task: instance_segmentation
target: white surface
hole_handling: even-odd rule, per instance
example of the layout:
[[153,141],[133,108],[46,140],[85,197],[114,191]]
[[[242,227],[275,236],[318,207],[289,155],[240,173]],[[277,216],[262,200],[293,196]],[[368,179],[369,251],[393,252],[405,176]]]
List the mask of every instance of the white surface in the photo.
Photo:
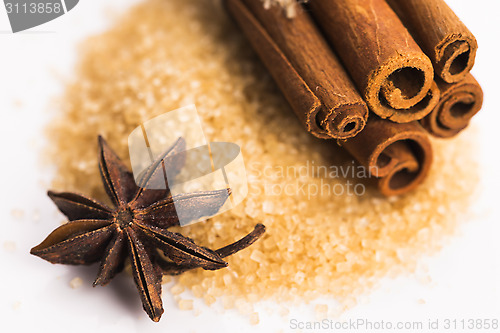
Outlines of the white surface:
[[[195,308],[203,312],[195,317],[192,311],[179,311],[166,286],[163,296],[165,312],[159,324],[152,323],[143,311],[132,280],[122,274],[107,288],[91,288],[96,268],[51,265],[29,254],[29,249],[64,219],[46,196],[48,176],[39,166],[39,153],[43,143],[42,126],[50,120],[50,100],[61,94],[62,86],[54,74],[69,76],[75,59],[77,42],[86,36],[104,29],[109,23],[108,12],[119,13],[137,1],[110,0],[105,1],[82,1],[66,15],[26,33],[11,34],[5,11],[0,7],[0,111],[2,126],[0,133],[2,154],[0,210],[2,214],[0,238],[0,332],[41,331],[67,332],[118,331],[206,332],[263,331],[299,331],[290,329],[290,323],[276,314],[269,315],[266,310],[277,310],[275,303],[260,306],[261,324],[251,327],[247,318],[234,311],[223,311],[216,307],[209,308],[195,299]],[[339,320],[365,318],[375,321],[423,321],[425,328],[429,319],[469,319],[500,318],[500,214],[497,191],[500,187],[498,167],[500,108],[497,101],[500,91],[498,58],[500,54],[498,14],[500,10],[500,1],[449,0],[448,2],[476,36],[480,46],[473,72],[483,87],[485,94],[484,108],[472,122],[480,129],[482,181],[480,196],[474,209],[482,217],[464,225],[459,234],[442,252],[426,261],[433,283],[421,284],[416,278],[404,277],[384,282],[381,288],[370,295],[367,302],[344,314]],[[313,306],[303,306],[292,311],[290,317],[303,321],[315,321]],[[82,277],[83,287],[71,289],[69,283],[74,277]],[[10,213],[22,209],[24,217],[16,217]],[[426,304],[419,304],[418,299],[424,299]],[[10,249],[13,241],[16,249]]]

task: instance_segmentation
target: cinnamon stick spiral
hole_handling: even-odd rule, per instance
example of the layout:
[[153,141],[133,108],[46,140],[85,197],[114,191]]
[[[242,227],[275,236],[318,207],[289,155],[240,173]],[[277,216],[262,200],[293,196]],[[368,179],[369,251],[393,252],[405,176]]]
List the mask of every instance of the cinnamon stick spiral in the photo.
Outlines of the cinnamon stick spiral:
[[366,101],[371,110],[381,117],[400,123],[421,119],[431,111],[437,103],[437,98],[431,99],[426,98],[432,83],[434,74],[431,61],[423,52],[411,36],[389,5],[383,0],[315,0],[308,3],[313,15],[323,29]]
[[365,129],[355,137],[345,141],[343,146],[350,154],[374,176],[379,178],[378,185],[380,192],[387,196],[402,194],[412,190],[426,178],[432,162],[432,147],[428,136],[417,122],[399,124],[374,116],[370,116]]
[[460,81],[469,73],[474,64],[476,52],[478,47],[476,39],[473,35],[450,8],[443,0],[387,0],[409,30],[412,35],[432,61],[437,75],[446,82],[451,83]]
[[445,82],[439,79],[436,80],[441,93],[441,99],[438,105],[430,114],[420,121],[421,124],[428,132],[437,137],[445,138],[454,136],[467,127],[472,117],[481,109],[483,100],[483,93],[481,87],[472,75],[468,74],[465,79],[459,82],[451,84]]

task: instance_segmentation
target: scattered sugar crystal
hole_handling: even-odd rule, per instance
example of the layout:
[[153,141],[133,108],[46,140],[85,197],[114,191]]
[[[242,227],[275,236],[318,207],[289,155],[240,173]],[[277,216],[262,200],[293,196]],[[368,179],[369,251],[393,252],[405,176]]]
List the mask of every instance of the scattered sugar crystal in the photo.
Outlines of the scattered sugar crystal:
[[259,324],[259,314],[256,312],[255,312],[250,315],[250,323],[251,325],[255,325]]
[[257,250],[253,250],[250,256],[250,259],[257,262],[261,262],[261,261],[265,260],[265,257],[262,251],[255,249]]
[[32,215],[32,221],[36,223],[40,221],[40,213],[38,209],[34,209],[36,210],[33,210]]
[[208,294],[204,296],[204,300],[207,305],[213,305],[211,304],[215,303],[216,299],[213,295],[208,295]]
[[317,304],[314,309],[315,311],[315,316],[316,320],[322,320],[326,318],[327,317],[328,309],[328,305],[324,304]]
[[12,306],[13,310],[15,310],[15,311],[20,309],[22,304],[20,301],[17,301],[13,303]]
[[304,272],[300,271],[295,274],[295,282],[299,285],[303,282],[306,276],[306,274]]
[[24,216],[24,211],[20,209],[12,209],[11,211],[11,215],[14,219],[19,220],[23,218]]
[[228,286],[230,285],[232,281],[232,277],[230,273],[227,273],[223,275],[223,280],[225,285]]
[[279,311],[280,316],[284,317],[289,315],[290,311],[289,309],[285,307],[281,307]]
[[193,308],[193,300],[184,299],[180,299],[178,302],[179,309],[182,310],[192,310]]
[[269,201],[264,201],[262,205],[263,212],[267,214],[272,214],[274,210],[274,206],[273,202]]
[[235,305],[240,314],[247,315],[248,315],[253,312],[253,307],[251,304],[244,300],[240,298],[235,301]]
[[185,288],[183,285],[177,284],[170,289],[170,290],[173,295],[178,295],[184,292]]
[[192,292],[195,297],[200,298],[203,296],[204,292],[203,287],[199,285],[195,285],[191,287]]
[[70,284],[70,287],[74,289],[80,288],[83,284],[83,280],[80,277],[76,277],[72,279],[69,284]]
[[234,308],[234,297],[232,296],[223,296],[222,301],[223,307],[226,309],[230,309]]
[[16,249],[16,243],[12,241],[4,241],[3,246],[4,250],[8,252],[14,252]]

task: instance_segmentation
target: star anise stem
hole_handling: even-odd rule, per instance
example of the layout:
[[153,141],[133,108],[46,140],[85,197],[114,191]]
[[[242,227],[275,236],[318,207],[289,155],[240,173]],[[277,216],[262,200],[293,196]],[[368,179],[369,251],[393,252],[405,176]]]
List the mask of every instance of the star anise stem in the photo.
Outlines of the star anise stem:
[[[224,258],[242,250],[252,245],[255,241],[259,239],[265,231],[265,226],[261,224],[257,224],[252,232],[248,234],[241,239],[233,243],[219,249],[215,251],[221,258]],[[158,263],[162,270],[165,275],[178,275],[192,269],[196,268],[198,267],[194,265],[178,264],[168,261],[167,261],[162,258],[158,258]]]

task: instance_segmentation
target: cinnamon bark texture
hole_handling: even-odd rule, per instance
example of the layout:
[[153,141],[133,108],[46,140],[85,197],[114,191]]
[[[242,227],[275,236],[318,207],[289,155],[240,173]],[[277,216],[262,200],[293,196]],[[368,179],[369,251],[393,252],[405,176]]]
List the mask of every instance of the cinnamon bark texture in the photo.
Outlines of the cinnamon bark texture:
[[478,45],[476,39],[472,34],[443,0],[387,0],[411,33],[414,38],[422,48],[432,61],[437,75],[445,81],[449,83],[457,82],[465,78],[473,66]]
[[430,133],[435,136],[444,138],[454,136],[467,127],[472,117],[481,109],[483,100],[483,93],[481,87],[471,74],[468,74],[465,79],[459,82],[451,84],[445,82],[439,79],[436,80],[441,93],[441,99],[438,105],[430,114],[420,121],[421,125]]
[[309,132],[317,137],[325,139],[346,139],[354,136],[364,128],[368,114],[368,108],[345,70],[308,14],[302,10],[298,11],[293,19],[288,19],[277,5],[266,10],[260,0],[225,0],[224,2],[228,11],[235,19],[266,66],[301,122]]
[[426,97],[433,80],[433,73],[432,63],[413,39],[396,14],[384,0],[313,0],[308,5],[313,15],[323,29],[366,101],[371,110],[381,117],[402,123],[420,119],[430,112],[434,107]]
[[400,124],[385,120],[371,115],[365,128],[359,135],[346,141],[343,145],[346,150],[357,159],[360,164],[367,168],[371,175],[379,178],[378,185],[380,192],[386,196],[402,194],[412,190],[426,178],[432,162],[432,150],[431,143],[427,134],[417,122]]

